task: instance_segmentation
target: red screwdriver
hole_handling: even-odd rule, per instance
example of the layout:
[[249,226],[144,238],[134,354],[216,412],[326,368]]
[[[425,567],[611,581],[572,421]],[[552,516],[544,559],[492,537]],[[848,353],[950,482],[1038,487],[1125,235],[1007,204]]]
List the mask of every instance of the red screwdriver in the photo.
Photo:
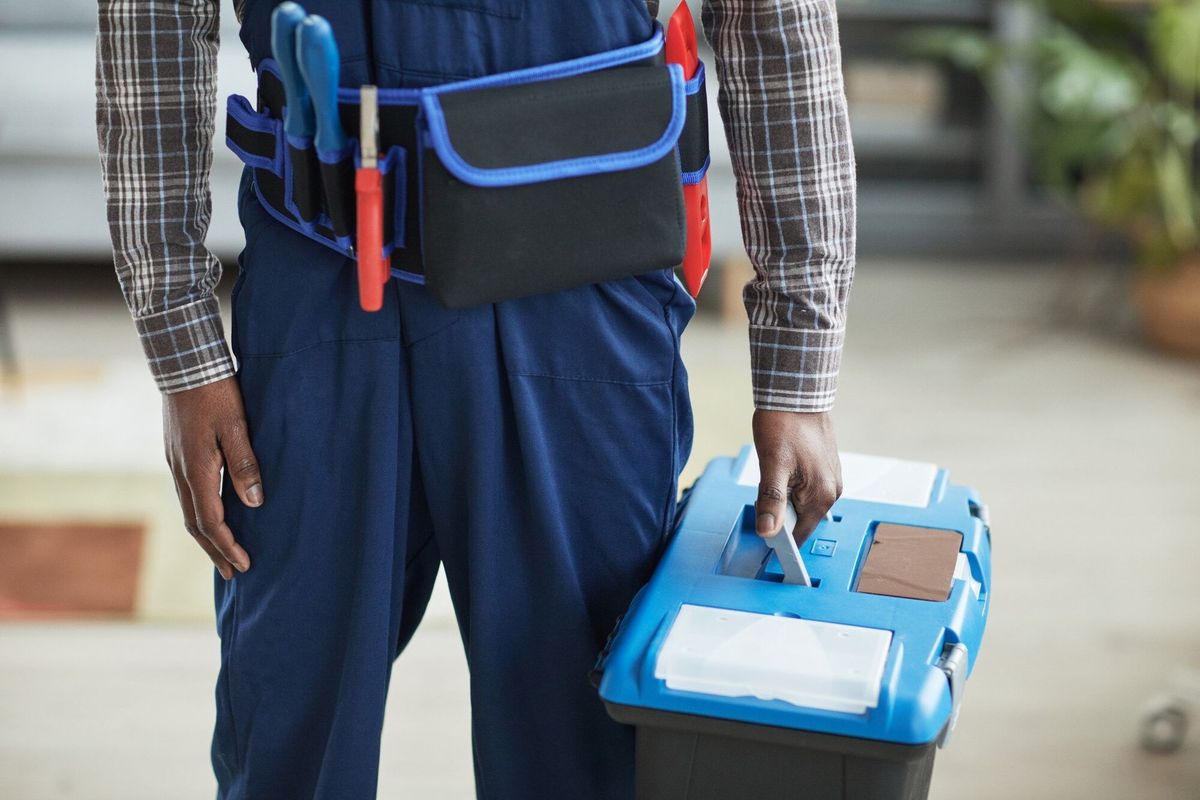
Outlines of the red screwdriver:
[[360,165],[356,171],[355,184],[357,203],[357,239],[356,248],[360,304],[365,311],[377,311],[382,307],[384,286],[390,274],[390,265],[383,255],[383,200],[382,177],[378,167],[378,111],[377,88],[371,84],[361,87],[360,102]]

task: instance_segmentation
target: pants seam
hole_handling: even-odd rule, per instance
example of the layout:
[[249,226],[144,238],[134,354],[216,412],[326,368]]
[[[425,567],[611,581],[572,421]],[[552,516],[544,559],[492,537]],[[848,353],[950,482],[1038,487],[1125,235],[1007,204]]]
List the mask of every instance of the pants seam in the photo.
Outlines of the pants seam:
[[[674,521],[674,509],[678,492],[678,477],[682,466],[679,462],[679,426],[678,399],[676,395],[680,353],[680,342],[671,323],[672,315],[671,305],[664,307],[663,315],[673,343],[673,358],[669,400],[671,412],[670,446],[672,451],[668,491],[663,516],[663,520],[660,535],[660,543],[668,537]],[[678,291],[677,284],[673,291]]]
[[240,594],[237,590],[236,577],[233,583],[233,595],[231,601],[230,616],[229,649],[225,664],[226,676],[224,691],[238,775],[244,775],[244,755],[242,747],[241,737],[234,711],[232,684],[234,672],[233,665],[238,634],[240,627]]

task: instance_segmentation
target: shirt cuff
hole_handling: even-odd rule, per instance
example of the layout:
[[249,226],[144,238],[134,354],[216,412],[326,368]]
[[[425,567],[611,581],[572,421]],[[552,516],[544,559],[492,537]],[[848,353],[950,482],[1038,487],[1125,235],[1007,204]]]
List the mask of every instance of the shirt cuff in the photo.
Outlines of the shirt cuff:
[[194,388],[232,376],[235,372],[234,363],[225,339],[218,300],[213,295],[191,303],[147,316],[134,318],[151,371],[160,390],[165,393],[172,393]]
[[754,402],[757,409],[799,412],[824,412],[833,408],[844,340],[844,328],[811,330],[753,325],[749,329]]

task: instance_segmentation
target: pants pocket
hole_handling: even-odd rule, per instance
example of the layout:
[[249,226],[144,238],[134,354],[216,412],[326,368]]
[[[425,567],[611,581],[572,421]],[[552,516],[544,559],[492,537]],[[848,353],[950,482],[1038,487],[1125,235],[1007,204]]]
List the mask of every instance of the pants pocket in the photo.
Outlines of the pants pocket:
[[508,374],[639,385],[668,383],[673,375],[679,332],[670,322],[667,311],[634,277],[518,299],[495,304],[497,324],[503,345],[503,357]]

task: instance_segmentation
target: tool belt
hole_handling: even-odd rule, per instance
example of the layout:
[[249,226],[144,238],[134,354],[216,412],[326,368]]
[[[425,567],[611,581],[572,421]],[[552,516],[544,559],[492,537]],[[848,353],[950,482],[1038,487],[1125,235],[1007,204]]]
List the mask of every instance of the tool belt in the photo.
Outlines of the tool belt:
[[[595,283],[682,264],[687,233],[683,186],[703,182],[709,163],[704,64],[687,76],[679,65],[664,63],[662,31],[659,27],[647,42],[568,61],[418,89],[379,89],[379,170],[383,177],[383,253],[394,277],[424,283],[445,306],[463,307]],[[286,136],[282,128],[285,94],[277,64],[268,58],[259,65],[257,104],[235,94],[228,101],[227,144],[252,170],[258,200],[277,221],[351,258],[355,256],[355,171],[360,162],[358,88],[338,89],[338,111],[349,142],[341,152],[317,152],[311,139]]]

